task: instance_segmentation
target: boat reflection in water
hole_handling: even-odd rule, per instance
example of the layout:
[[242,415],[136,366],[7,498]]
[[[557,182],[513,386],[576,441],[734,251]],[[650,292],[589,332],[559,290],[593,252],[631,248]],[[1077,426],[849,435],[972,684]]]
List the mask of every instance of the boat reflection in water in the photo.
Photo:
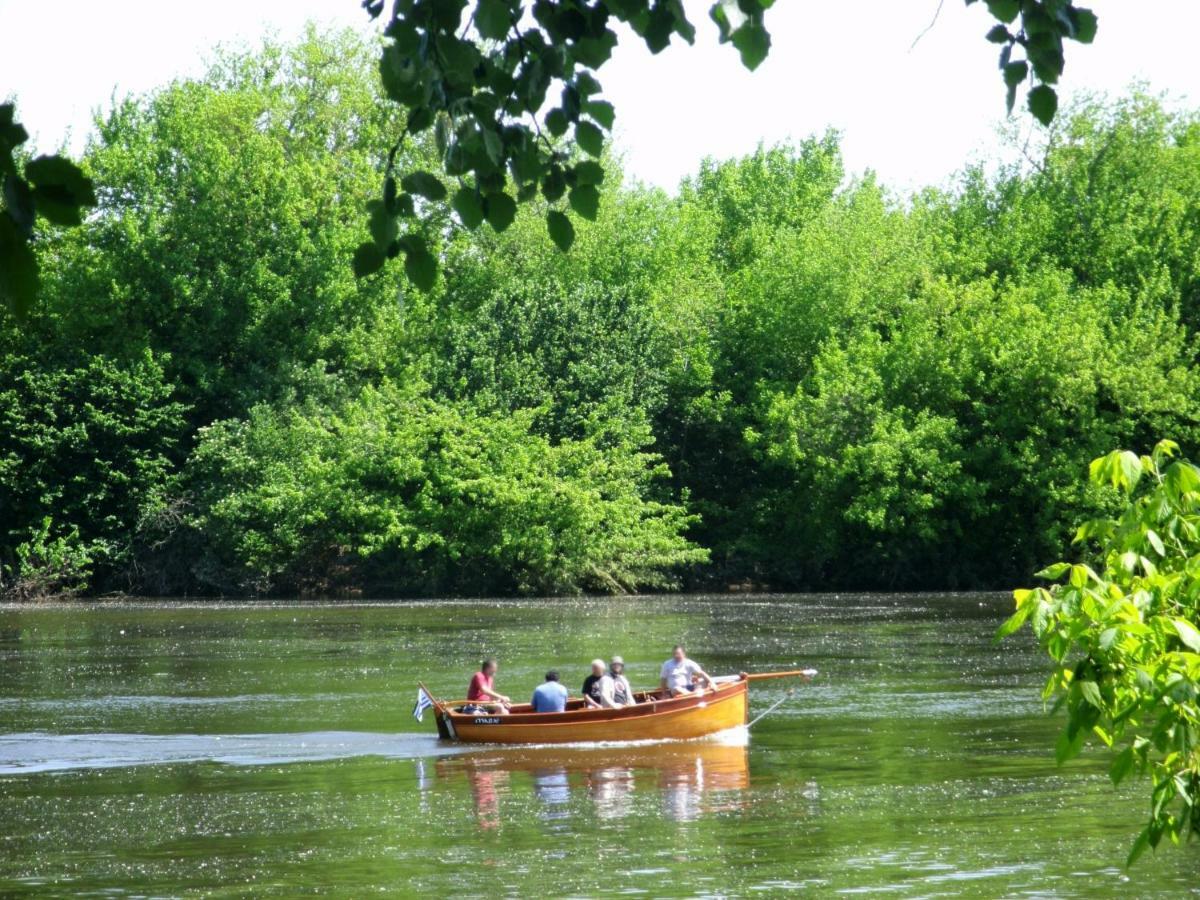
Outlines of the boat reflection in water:
[[437,759],[437,777],[451,782],[464,778],[470,786],[478,823],[485,829],[495,828],[501,820],[501,807],[508,798],[517,803],[526,789],[538,801],[541,817],[550,821],[570,818],[585,797],[589,814],[604,819],[619,819],[632,813],[641,804],[656,804],[667,817],[679,821],[691,821],[711,813],[739,808],[744,804],[743,792],[749,785],[748,749],[744,728],[733,732],[698,741],[555,747],[510,747],[487,749]]

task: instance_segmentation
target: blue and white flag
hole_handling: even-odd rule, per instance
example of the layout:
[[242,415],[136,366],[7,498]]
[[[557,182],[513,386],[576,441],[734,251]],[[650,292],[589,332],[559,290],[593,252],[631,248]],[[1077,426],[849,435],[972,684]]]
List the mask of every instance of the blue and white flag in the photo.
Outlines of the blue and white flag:
[[414,718],[419,722],[423,721],[423,713],[434,705],[432,699],[423,688],[419,688],[418,691],[416,703],[414,707],[413,714]]

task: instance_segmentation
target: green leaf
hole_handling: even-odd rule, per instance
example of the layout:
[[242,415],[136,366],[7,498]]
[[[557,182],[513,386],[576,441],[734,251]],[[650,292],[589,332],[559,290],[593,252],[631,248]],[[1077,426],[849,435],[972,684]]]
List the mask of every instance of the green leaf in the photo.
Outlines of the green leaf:
[[502,0],[479,0],[476,8],[474,20],[477,29],[482,37],[492,40],[499,40],[505,38],[512,26],[512,13],[507,3]]
[[413,284],[425,293],[431,290],[435,282],[438,268],[437,260],[421,244],[414,246],[410,245],[406,252],[404,266],[406,275]]
[[19,319],[25,319],[36,300],[39,287],[39,275],[36,257],[19,229],[6,212],[0,210],[0,301]]
[[603,133],[594,123],[586,121],[579,121],[575,127],[575,138],[580,148],[592,156],[598,157],[602,154],[604,138]]
[[369,229],[374,243],[381,247],[385,247],[395,239],[397,231],[396,219],[388,212],[385,203],[379,200],[374,200],[367,203]]
[[1012,36],[1007,28],[1003,24],[998,24],[988,31],[986,35],[986,40],[993,43],[1004,44],[1012,40]]
[[485,198],[483,206],[486,219],[497,232],[502,232],[509,227],[515,218],[517,207],[515,200],[510,196],[502,192],[489,193]]
[[430,200],[437,201],[444,200],[448,193],[444,184],[433,174],[423,171],[418,171],[404,176],[401,181],[401,187],[408,193],[424,197]]
[[569,122],[563,110],[556,106],[547,113],[544,120],[547,128],[553,136],[558,137],[564,134],[568,128]]
[[1104,707],[1101,693],[1096,682],[1089,680],[1080,680],[1075,682],[1079,687],[1083,698],[1090,704],[1097,709],[1103,710]]
[[743,65],[752,71],[760,65],[768,54],[771,42],[769,34],[759,21],[749,20],[731,34],[731,41],[739,51]]
[[596,221],[598,213],[600,198],[598,190],[593,185],[579,185],[569,192],[569,202],[572,209],[584,218],[590,221]]
[[1009,87],[1013,87],[1021,83],[1028,76],[1028,64],[1024,61],[1017,61],[1008,63],[1002,67],[1003,77],[1005,82]]
[[558,210],[550,210],[547,214],[547,226],[550,237],[561,251],[566,252],[571,248],[575,238],[574,228],[568,216]]
[[386,259],[385,251],[372,242],[363,242],[355,251],[352,264],[354,273],[359,278],[369,275],[379,270],[383,265]]
[[1153,530],[1147,530],[1146,537],[1148,541],[1159,556],[1166,557],[1166,551],[1163,542],[1157,533]]
[[1135,759],[1132,745],[1125,748],[1125,749],[1115,756],[1109,768],[1109,777],[1114,785],[1119,785],[1122,780],[1129,774],[1133,767]]
[[1047,126],[1052,122],[1057,111],[1058,101],[1056,91],[1047,85],[1043,84],[1035,87],[1028,93],[1028,106],[1030,111],[1038,121]]
[[1180,618],[1174,618],[1172,622],[1182,642],[1190,649],[1195,652],[1200,653],[1200,633],[1191,623],[1184,619]]
[[576,183],[582,185],[597,185],[602,183],[604,178],[604,170],[601,164],[594,161],[587,160],[576,164],[573,170],[575,175]]
[[1071,568],[1069,563],[1064,562],[1058,562],[1044,568],[1036,573],[1034,577],[1045,580],[1056,580],[1060,578]]
[[1085,732],[1080,728],[1072,738],[1069,727],[1063,729],[1059,736],[1055,749],[1056,760],[1059,765],[1078,755],[1082,747]]
[[996,632],[995,639],[997,642],[1019,630],[1032,612],[1034,608],[1034,604],[1030,603],[1022,603],[1014,614],[1002,624]]
[[1011,24],[1016,18],[1020,11],[1020,0],[986,0],[987,5],[989,10],[994,17],[1002,22]]
[[611,131],[615,120],[615,111],[613,106],[610,102],[602,100],[594,100],[584,103],[581,109],[607,130]]
[[1126,868],[1130,868],[1145,851],[1150,846],[1150,827],[1148,824],[1141,832],[1132,847],[1125,863]]
[[25,178],[37,188],[57,188],[64,202],[69,202],[79,206],[92,206],[97,202],[92,183],[73,162],[61,156],[40,156],[30,161],[25,168]]
[[1074,39],[1080,43],[1089,44],[1093,42],[1098,29],[1098,20],[1096,15],[1092,10],[1084,8],[1073,8],[1070,12],[1075,28]]
[[452,206],[465,227],[472,230],[478,227],[484,220],[484,212],[481,200],[476,190],[472,188],[462,187],[455,194],[452,200]]

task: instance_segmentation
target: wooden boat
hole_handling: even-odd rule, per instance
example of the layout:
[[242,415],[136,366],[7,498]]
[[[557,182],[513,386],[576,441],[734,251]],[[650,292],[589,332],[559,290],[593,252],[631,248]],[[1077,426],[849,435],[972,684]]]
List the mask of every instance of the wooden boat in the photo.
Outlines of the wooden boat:
[[566,711],[559,713],[536,713],[529,704],[514,704],[508,714],[460,711],[467,701],[440,702],[421,685],[433,703],[439,735],[442,739],[470,743],[523,744],[546,744],[678,740],[698,738],[749,723],[748,687],[751,681],[769,678],[794,677],[810,678],[815,669],[782,672],[757,673],[722,681],[700,692],[674,698],[661,696],[657,691],[636,692],[638,704],[621,708],[589,708],[581,697],[568,700]]

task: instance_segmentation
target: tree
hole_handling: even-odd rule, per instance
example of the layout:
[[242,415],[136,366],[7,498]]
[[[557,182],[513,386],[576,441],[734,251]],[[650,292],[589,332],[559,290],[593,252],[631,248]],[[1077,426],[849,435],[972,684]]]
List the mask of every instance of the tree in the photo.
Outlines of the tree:
[[[388,97],[405,110],[405,123],[390,152],[383,193],[371,216],[408,222],[401,234],[393,225],[374,227],[372,241],[361,244],[354,262],[359,275],[375,271],[387,257],[404,253],[415,282],[426,289],[432,286],[436,264],[429,248],[431,230],[422,220],[430,204],[450,203],[460,224],[473,230],[486,221],[499,232],[511,225],[517,204],[544,196],[546,229],[561,250],[568,250],[576,238],[571,216],[595,220],[606,132],[612,131],[615,109],[602,95],[597,73],[610,58],[619,38],[609,24],[624,22],[656,54],[667,47],[675,35],[693,44],[696,30],[679,0],[537,0],[529,8],[520,0],[395,0],[386,21],[379,68]],[[997,23],[987,34],[988,41],[1001,47],[999,61],[1010,113],[1021,84],[1033,83],[1026,96],[1030,112],[1045,125],[1055,117],[1058,101],[1054,86],[1064,69],[1064,41],[1092,42],[1098,28],[1095,14],[1069,0],[985,0]],[[709,10],[723,41],[733,44],[747,68],[754,69],[767,57],[771,43],[764,16],[775,0],[718,0]],[[443,174],[458,181],[452,187],[428,170],[400,172],[394,162],[405,140],[433,128]],[[385,0],[362,0],[372,19],[383,15]]]
[[1075,541],[1095,547],[1095,566],[1057,562],[1038,574],[1056,585],[1013,592],[1018,610],[1000,629],[999,638],[1014,633],[1027,622],[1056,665],[1042,695],[1067,711],[1067,721],[1058,740],[1056,755],[1060,763],[1077,755],[1090,736],[1111,750],[1110,778],[1117,785],[1133,771],[1151,774],[1149,819],[1129,853],[1128,865],[1167,836],[1174,843],[1200,835],[1200,621],[1200,467],[1175,458],[1179,446],[1168,440],[1159,442],[1149,456],[1116,450],[1091,462],[1089,475],[1094,486],[1117,490],[1123,500],[1118,516],[1087,521],[1078,528]]

